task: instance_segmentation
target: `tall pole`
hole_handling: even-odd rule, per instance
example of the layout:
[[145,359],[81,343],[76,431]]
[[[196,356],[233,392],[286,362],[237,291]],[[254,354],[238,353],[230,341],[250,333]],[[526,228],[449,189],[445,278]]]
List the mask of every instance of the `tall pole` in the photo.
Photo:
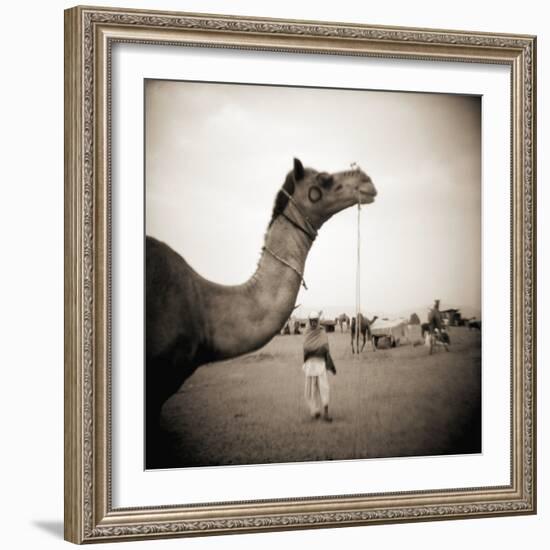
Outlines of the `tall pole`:
[[360,313],[361,309],[360,288],[360,218],[361,207],[359,194],[358,196],[357,211],[357,259],[356,282],[356,344],[357,350],[359,350],[359,346],[361,327]]

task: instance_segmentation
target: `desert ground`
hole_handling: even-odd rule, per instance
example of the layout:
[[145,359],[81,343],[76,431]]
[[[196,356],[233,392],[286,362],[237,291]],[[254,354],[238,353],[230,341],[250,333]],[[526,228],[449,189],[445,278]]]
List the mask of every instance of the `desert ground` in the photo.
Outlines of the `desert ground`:
[[337,371],[336,377],[329,373],[331,423],[311,419],[303,396],[304,376],[301,368],[303,335],[278,336],[257,352],[233,360],[201,366],[164,406],[162,422],[169,446],[164,467],[230,465],[474,453],[481,453],[481,333],[462,327],[453,327],[450,331],[451,342],[450,351],[439,348],[431,355],[425,346],[404,345],[391,349],[373,351],[369,346],[359,355],[351,354],[350,333],[337,331],[329,334],[329,342]]

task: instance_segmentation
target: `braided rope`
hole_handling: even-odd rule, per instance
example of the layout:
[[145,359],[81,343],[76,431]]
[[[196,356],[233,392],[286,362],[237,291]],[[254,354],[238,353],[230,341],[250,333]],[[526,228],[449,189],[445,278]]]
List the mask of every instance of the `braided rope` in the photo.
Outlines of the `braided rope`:
[[305,290],[308,290],[302,273],[295,267],[290,263],[283,258],[278,255],[268,247],[264,245],[263,249],[273,256],[276,259],[283,264],[291,269],[300,277],[301,283]]

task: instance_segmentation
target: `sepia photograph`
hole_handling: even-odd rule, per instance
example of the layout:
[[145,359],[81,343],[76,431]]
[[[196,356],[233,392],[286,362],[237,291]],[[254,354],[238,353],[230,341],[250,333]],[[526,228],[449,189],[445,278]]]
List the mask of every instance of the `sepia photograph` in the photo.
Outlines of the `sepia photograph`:
[[148,79],[144,80],[145,169],[145,469],[156,469],[422,457],[482,453],[482,289],[481,96],[472,95]]
[[456,28],[452,22],[372,16],[370,12],[348,19],[340,5],[329,12],[222,14],[79,6],[64,11],[64,387],[64,538],[75,543],[114,542],[273,532],[422,522],[430,530],[445,520],[513,517],[526,525],[537,511],[537,287],[537,52],[541,41],[515,18],[506,30],[469,16]]

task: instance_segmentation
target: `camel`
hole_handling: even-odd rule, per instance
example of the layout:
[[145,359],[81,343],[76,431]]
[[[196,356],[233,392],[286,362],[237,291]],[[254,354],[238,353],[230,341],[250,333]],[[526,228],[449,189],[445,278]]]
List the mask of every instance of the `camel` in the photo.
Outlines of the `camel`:
[[299,159],[294,159],[294,165],[277,194],[257,269],[248,281],[240,285],[226,286],[208,281],[193,270],[183,258],[166,244],[150,236],[146,238],[146,465],[152,464],[160,431],[160,418],[162,406],[201,365],[239,356],[261,348],[278,334],[292,313],[300,285],[304,283],[303,274],[306,257],[321,226],[335,214],[357,203],[366,204],[373,202],[377,192],[370,177],[358,168],[331,174],[304,167]]
[[336,319],[337,324],[339,324],[342,333],[344,330],[344,324],[346,332],[349,328],[350,324],[350,318],[345,313],[341,313]]
[[449,353],[449,346],[451,342],[448,332],[444,329],[440,330],[436,328],[433,332],[428,333],[427,339],[427,343],[429,350],[430,355],[435,351],[438,346],[444,347],[445,351]]
[[[368,319],[360,313],[358,314],[359,320],[359,329],[356,334],[357,321],[356,323],[356,317],[351,318],[351,339],[352,353],[356,353],[354,343],[356,339],[357,346],[357,352],[358,354],[363,351],[367,340],[372,343],[373,351],[376,351],[376,346],[370,328],[375,321],[379,317],[375,316],[370,320]],[[361,334],[363,341],[361,349],[359,351],[359,337]]]

